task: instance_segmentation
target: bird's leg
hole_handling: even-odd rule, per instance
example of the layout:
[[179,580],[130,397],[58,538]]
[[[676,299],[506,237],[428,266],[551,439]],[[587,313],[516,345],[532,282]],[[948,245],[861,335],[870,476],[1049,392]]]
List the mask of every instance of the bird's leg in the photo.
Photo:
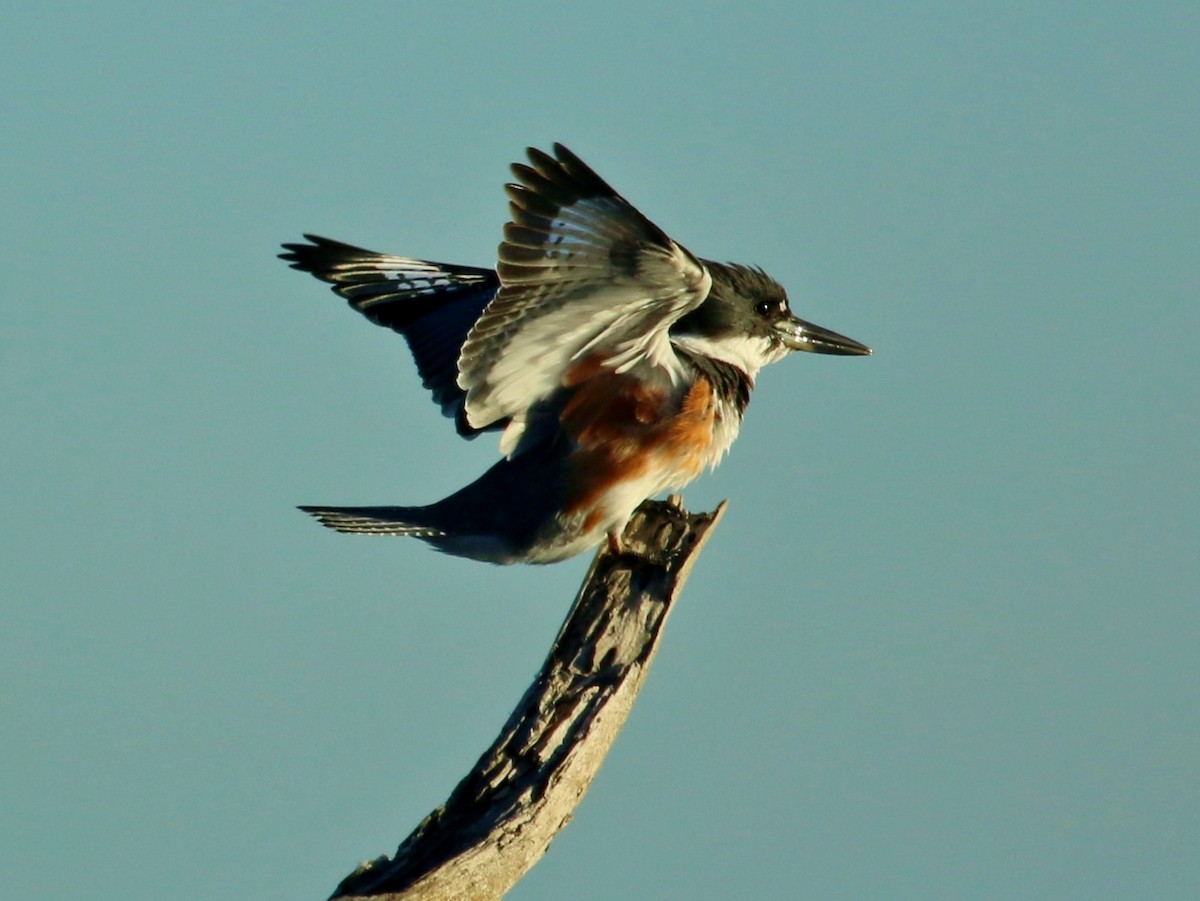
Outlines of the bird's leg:
[[608,552],[614,556],[632,556],[650,565],[672,568],[691,551],[687,542],[691,533],[691,517],[682,506],[681,498],[673,495],[669,502],[647,501],[636,510],[630,519],[618,528],[610,528],[605,534]]
[[607,532],[607,541],[609,552],[614,555],[620,555],[623,551],[620,538],[620,532],[617,530],[611,530]]

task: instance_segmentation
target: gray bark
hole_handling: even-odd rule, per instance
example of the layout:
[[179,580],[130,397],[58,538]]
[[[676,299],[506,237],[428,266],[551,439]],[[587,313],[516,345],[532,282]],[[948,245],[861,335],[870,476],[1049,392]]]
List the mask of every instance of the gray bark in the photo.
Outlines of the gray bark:
[[443,804],[426,817],[391,858],[383,857],[363,864],[340,884],[332,898],[369,898],[384,901],[446,899],[481,901],[500,898],[542,857],[553,838],[571,818],[628,715],[656,651],[664,622],[707,536],[723,512],[724,504],[711,514],[687,514],[674,496],[667,503],[648,501],[637,510],[622,538],[622,552],[615,554],[605,546],[598,554],[539,674],[513,712],[498,738]]

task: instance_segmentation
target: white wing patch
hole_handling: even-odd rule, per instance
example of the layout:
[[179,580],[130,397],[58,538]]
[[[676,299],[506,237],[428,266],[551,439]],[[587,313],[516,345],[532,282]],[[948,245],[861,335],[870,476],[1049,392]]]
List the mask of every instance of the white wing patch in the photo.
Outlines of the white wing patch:
[[643,365],[663,367],[673,381],[682,371],[668,339],[668,327],[703,301],[711,286],[711,276],[700,261],[641,214],[568,151],[556,145],[556,158],[530,150],[532,167],[513,167],[522,184],[509,186],[512,217],[499,250],[500,292],[473,328],[459,358],[459,386],[467,392],[466,413],[475,428],[509,417],[512,421],[501,443],[507,454],[517,446],[529,409],[558,390],[571,367],[588,356],[597,356],[605,366],[622,373]]

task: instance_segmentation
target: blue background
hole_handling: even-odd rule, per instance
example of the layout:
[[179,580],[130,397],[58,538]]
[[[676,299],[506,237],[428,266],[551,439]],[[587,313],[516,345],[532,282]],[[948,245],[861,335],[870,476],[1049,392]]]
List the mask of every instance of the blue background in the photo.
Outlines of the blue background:
[[588,563],[505,570],[443,557],[414,542],[346,538],[318,528],[294,504],[428,502],[469,481],[496,457],[494,441],[460,442],[421,390],[401,339],[360,319],[317,283],[274,260],[278,244],[311,230],[384,251],[490,266],[507,210],[501,186],[525,145],[565,141],[677,239],[702,256],[761,264],[788,287],[799,314],[875,346],[871,360],[794,357],[764,373],[732,457],[686,493],[692,509],[732,504],[693,576],[638,706],[575,819],[511,897],[521,899],[926,898],[1200,898],[1200,491],[1200,364],[1200,13],[1194,3],[471,3],[9,4],[0,15],[3,314],[0,467],[0,895],[6,898],[322,899],[359,860],[390,852],[486,748],[539,665]]

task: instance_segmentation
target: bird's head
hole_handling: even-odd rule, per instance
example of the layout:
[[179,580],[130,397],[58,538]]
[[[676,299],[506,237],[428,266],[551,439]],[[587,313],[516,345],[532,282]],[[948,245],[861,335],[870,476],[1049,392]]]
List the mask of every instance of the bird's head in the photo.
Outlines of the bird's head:
[[800,319],[791,312],[784,288],[758,268],[704,261],[713,281],[709,294],[700,306],[677,321],[670,330],[671,341],[686,349],[736,366],[753,379],[761,367],[779,360],[793,350],[836,355],[870,355],[872,350],[859,342]]

